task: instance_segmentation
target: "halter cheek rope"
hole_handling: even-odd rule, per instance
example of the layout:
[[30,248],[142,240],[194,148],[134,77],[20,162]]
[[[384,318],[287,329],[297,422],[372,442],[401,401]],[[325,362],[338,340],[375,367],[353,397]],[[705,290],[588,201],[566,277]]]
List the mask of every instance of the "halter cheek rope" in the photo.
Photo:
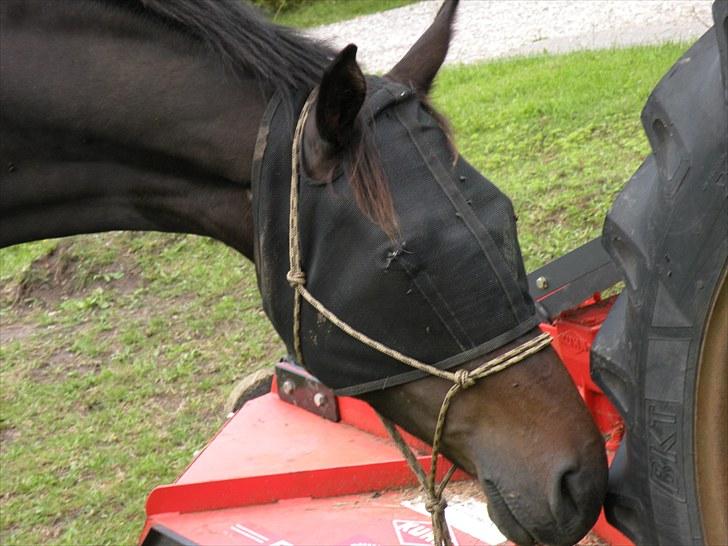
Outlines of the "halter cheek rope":
[[416,457],[392,422],[380,415],[386,429],[403,454],[408,464],[417,478],[426,497],[425,505],[432,518],[435,545],[453,546],[445,518],[446,502],[442,494],[456,467],[451,466],[440,483],[436,482],[437,465],[447,413],[452,399],[458,392],[474,385],[477,380],[504,370],[538,352],[550,344],[552,338],[545,333],[531,339],[519,346],[469,371],[464,369],[450,372],[422,362],[401,353],[361,333],[339,318],[314,297],[306,288],[306,277],[301,267],[298,221],[298,194],[300,149],[304,127],[317,93],[314,89],[304,105],[296,125],[293,141],[290,193],[289,238],[289,259],[290,267],[286,278],[294,290],[293,323],[294,350],[299,364],[303,365],[300,331],[301,325],[301,297],[305,300],[325,318],[354,339],[402,363],[435,376],[449,380],[453,383],[444,398],[438,415],[433,438],[430,470],[427,474],[418,462]]

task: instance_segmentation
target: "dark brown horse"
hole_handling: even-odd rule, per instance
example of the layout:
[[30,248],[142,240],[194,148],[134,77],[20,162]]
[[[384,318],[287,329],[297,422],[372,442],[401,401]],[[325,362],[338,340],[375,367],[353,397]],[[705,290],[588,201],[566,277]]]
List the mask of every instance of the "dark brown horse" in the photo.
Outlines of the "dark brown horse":
[[[394,241],[399,231],[398,208],[389,194],[409,181],[386,176],[378,166],[376,152],[399,147],[368,122],[367,87],[351,46],[338,54],[261,19],[252,9],[234,0],[141,0],[53,2],[22,0],[0,2],[0,168],[0,247],[45,238],[113,230],[147,230],[201,234],[222,241],[252,259],[259,236],[253,221],[251,175],[259,126],[272,96],[284,97],[291,105],[318,85],[318,100],[305,128],[302,149],[305,174],[329,184],[342,167],[351,183],[351,215],[367,218],[371,229]],[[606,486],[606,464],[602,441],[568,375],[549,348],[459,394],[452,404],[443,441],[443,453],[479,479],[488,497],[491,516],[506,535],[517,543],[570,544],[580,539],[596,520]],[[427,93],[447,51],[457,2],[448,0],[429,29],[383,80],[410,90],[421,117],[438,121],[433,130],[443,149],[449,146],[443,121],[427,103]],[[426,378],[360,395],[372,406],[420,438],[431,439],[438,408],[450,383],[438,378]],[[521,332],[491,354],[496,354],[535,335],[534,330]],[[390,317],[393,329],[412,336],[409,323]],[[355,303],[363,308],[377,299],[376,290]],[[462,365],[472,368],[490,355],[480,354]],[[275,183],[288,188],[290,171]],[[390,257],[409,252],[402,247]],[[301,225],[302,235],[312,226]]]

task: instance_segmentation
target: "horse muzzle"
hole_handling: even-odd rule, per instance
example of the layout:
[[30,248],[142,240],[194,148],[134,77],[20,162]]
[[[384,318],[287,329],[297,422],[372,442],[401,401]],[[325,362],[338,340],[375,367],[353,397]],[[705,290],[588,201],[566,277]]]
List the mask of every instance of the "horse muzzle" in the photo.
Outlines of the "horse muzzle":
[[592,528],[598,517],[605,493],[607,479],[606,460],[603,464],[591,464],[583,466],[572,464],[564,464],[555,471],[542,492],[528,492],[528,488],[518,487],[519,492],[488,479],[482,480],[483,488],[488,498],[489,517],[509,539],[522,546],[529,546],[535,543],[551,545],[571,545],[577,542]]

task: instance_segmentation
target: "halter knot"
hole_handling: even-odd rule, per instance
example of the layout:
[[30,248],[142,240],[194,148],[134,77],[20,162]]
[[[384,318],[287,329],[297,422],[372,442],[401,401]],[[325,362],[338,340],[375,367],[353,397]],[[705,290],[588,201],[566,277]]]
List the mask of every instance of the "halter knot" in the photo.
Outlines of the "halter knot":
[[444,514],[445,508],[447,507],[447,503],[446,499],[442,498],[430,497],[425,503],[425,507],[428,512],[435,515]]
[[470,371],[462,369],[456,371],[454,381],[463,389],[467,389],[475,384],[475,379],[470,376]]
[[305,285],[306,281],[305,273],[301,271],[297,271],[289,270],[287,273],[286,278],[290,285],[294,288],[300,285]]

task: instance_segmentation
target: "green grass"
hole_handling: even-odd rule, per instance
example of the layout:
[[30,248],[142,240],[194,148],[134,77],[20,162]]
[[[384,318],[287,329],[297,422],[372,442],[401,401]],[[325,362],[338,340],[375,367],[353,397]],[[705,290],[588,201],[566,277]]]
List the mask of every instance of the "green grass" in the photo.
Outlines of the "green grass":
[[[223,422],[223,403],[235,380],[254,369],[271,364],[283,350],[261,310],[253,267],[225,246],[199,237],[155,234],[113,233],[22,245],[0,251],[0,543],[4,545],[51,544],[126,544],[134,542],[144,522],[144,498],[154,486],[172,481]],[[503,61],[444,70],[438,80],[434,102],[451,118],[461,153],[513,198],[519,220],[522,248],[530,269],[599,234],[604,215],[619,190],[649,151],[639,124],[639,112],[650,90],[686,47],[682,44]]]
[[[0,411],[1,545],[45,543],[78,544],[120,544],[133,542],[142,525],[145,497],[155,485],[173,480],[223,421],[223,403],[236,378],[272,362],[284,352],[261,310],[252,266],[224,245],[202,238],[153,234],[118,233],[70,238],[49,258],[42,257],[22,275],[17,269],[16,248],[1,251],[3,278],[22,276],[24,284],[6,283],[0,317],[2,323]],[[46,244],[23,246],[43,254]],[[11,307],[19,289],[21,302]]]
[[354,18],[360,16],[395,8],[410,4],[417,0],[316,0],[284,10],[272,15],[273,20],[277,23],[282,25],[303,28],[323,25]]
[[451,120],[460,152],[513,199],[519,219],[519,231],[528,271],[598,235],[605,215],[615,196],[649,151],[638,115],[649,93],[659,79],[686,48],[681,44],[598,52],[579,52],[561,56],[540,56],[444,70],[438,79],[434,102]]
[[56,246],[57,241],[51,240],[47,240],[28,244],[18,245],[5,249],[1,250],[0,269],[0,282],[6,282],[16,280],[20,280],[20,276],[25,272],[29,264],[32,260],[49,252]]

